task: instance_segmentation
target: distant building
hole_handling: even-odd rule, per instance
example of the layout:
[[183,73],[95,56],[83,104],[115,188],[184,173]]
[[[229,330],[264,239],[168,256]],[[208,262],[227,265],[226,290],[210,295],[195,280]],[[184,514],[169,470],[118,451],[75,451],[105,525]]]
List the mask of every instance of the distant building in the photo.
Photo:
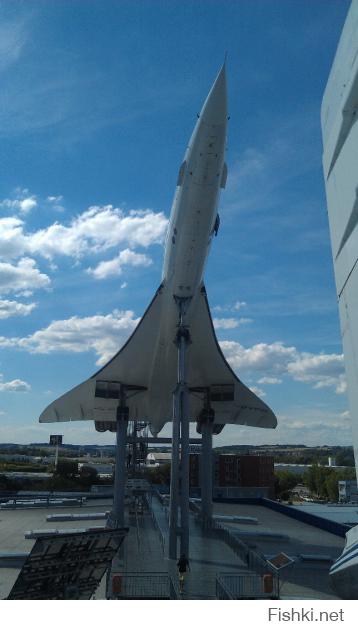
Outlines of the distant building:
[[[214,455],[213,470],[213,478],[214,498],[237,498],[258,497],[263,496],[274,498],[274,462],[273,457],[269,456],[226,454]],[[190,454],[190,484],[191,488],[200,487],[200,455],[196,454]]]
[[171,452],[151,452],[147,454],[145,465],[148,467],[157,467],[161,465],[166,464],[171,462]]
[[358,495],[357,480],[340,480],[338,482],[339,502],[347,503],[354,502],[358,502]]

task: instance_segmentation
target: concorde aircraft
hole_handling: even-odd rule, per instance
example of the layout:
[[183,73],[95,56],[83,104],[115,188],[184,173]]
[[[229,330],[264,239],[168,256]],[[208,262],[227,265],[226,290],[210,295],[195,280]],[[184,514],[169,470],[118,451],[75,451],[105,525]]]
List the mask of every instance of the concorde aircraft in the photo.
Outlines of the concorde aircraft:
[[189,419],[193,422],[198,421],[206,399],[214,413],[214,432],[218,433],[226,423],[268,428],[275,428],[277,422],[274,414],[266,404],[240,381],[226,361],[216,338],[203,279],[203,271],[213,237],[219,230],[218,204],[220,189],[225,187],[227,172],[225,161],[227,119],[226,69],[224,63],[203,105],[179,171],[167,234],[161,283],[137,327],[126,343],[110,361],[91,377],[50,404],[40,416],[40,422],[56,422],[80,420],[94,420],[97,430],[115,430],[118,401],[125,385],[130,420],[147,421],[155,437],[167,422],[172,420],[172,394],[177,382],[177,349],[174,342],[178,324],[178,301],[188,298],[185,322],[190,334],[190,343],[187,353],[187,382],[189,389]]

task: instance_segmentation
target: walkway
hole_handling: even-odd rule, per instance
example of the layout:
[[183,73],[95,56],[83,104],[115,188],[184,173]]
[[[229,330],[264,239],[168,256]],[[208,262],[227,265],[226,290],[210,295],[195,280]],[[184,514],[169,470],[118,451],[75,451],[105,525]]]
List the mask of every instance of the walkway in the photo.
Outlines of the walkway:
[[[190,514],[190,551],[189,555],[190,569],[186,577],[184,599],[210,599],[216,597],[216,573],[233,573],[245,570],[246,566],[226,544],[202,529],[195,519],[193,514]],[[167,571],[177,578],[177,572],[176,561],[168,559],[168,547],[169,531],[167,511],[154,494],[152,501],[152,508],[165,540],[165,552],[163,559]]]

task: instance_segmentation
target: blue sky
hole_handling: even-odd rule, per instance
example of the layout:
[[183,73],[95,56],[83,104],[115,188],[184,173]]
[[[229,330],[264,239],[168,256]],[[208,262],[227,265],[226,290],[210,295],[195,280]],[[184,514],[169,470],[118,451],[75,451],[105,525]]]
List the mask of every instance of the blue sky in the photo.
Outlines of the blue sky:
[[67,443],[112,443],[112,436],[95,433],[92,423],[37,425],[38,415],[49,402],[87,377],[116,352],[134,328],[160,282],[164,236],[179,166],[198,113],[227,50],[230,119],[227,155],[229,178],[220,202],[221,228],[212,248],[205,275],[208,295],[222,349],[242,380],[255,389],[276,412],[280,427],[274,431],[227,426],[215,443],[264,443],[351,444],[351,438],[321,161],[320,103],[349,4],[347,0],[146,0],[6,1],[0,3],[0,69],[2,85],[0,100],[0,442],[46,441],[53,430],[62,432]]

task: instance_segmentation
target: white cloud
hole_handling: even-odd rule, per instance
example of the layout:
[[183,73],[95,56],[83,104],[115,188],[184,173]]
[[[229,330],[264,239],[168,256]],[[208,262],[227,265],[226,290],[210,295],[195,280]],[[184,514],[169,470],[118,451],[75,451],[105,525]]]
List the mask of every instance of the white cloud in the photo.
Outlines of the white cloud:
[[61,195],[57,196],[48,196],[46,200],[51,203],[58,203],[62,201],[63,197],[64,196]]
[[351,418],[350,413],[348,410],[345,411],[340,414],[340,417],[343,419],[349,419]]
[[92,207],[71,221],[68,227],[57,222],[46,228],[27,236],[26,240],[28,251],[50,258],[56,255],[79,257],[89,252],[98,253],[127,242],[130,247],[138,246],[147,247],[155,243],[162,243],[167,225],[167,220],[163,213],[156,213],[150,210],[140,211],[131,211],[127,215],[120,209],[109,205],[101,207],[97,206]]
[[249,373],[259,372],[264,373],[259,382],[263,383],[263,378],[279,378],[285,375],[290,376],[293,380],[311,384],[316,390],[325,387],[334,389],[337,394],[345,393],[346,383],[344,373],[343,355],[314,354],[305,352],[299,352],[294,346],[285,346],[281,341],[270,344],[261,343],[245,349],[241,344],[231,341],[223,341],[219,343],[231,366],[239,372],[245,371]]
[[[23,214],[27,214],[34,208],[38,205],[36,198],[33,194],[32,196],[26,196],[22,198],[14,199],[5,199],[0,202],[0,207],[8,208],[16,212],[19,212]],[[22,192],[29,192],[26,190]]]
[[233,318],[214,318],[213,321],[214,327],[217,329],[232,329],[237,327],[239,323],[237,319]]
[[118,256],[108,261],[101,261],[94,269],[90,268],[87,271],[93,275],[97,279],[103,279],[112,276],[118,276],[122,274],[124,266],[148,267],[152,264],[152,260],[144,254],[137,253],[129,249],[122,250]]
[[10,338],[2,336],[0,336],[0,347],[4,348],[15,347],[18,343],[19,338]]
[[34,196],[28,198],[26,198],[20,201],[19,202],[19,209],[21,213],[26,214],[31,211],[31,210],[37,206],[37,202]]
[[274,377],[263,377],[258,380],[259,385],[260,384],[280,384],[282,383],[282,379]]
[[131,247],[148,247],[153,244],[163,242],[168,220],[163,213],[150,210],[132,210],[126,213],[121,209],[108,206],[93,206],[66,224],[56,222],[47,227],[31,233],[25,231],[24,222],[16,217],[7,217],[0,219],[0,250],[3,258],[12,258],[21,256],[25,254],[38,255],[50,259],[56,256],[67,256],[78,258],[89,253],[100,253],[124,243]]
[[0,300],[0,319],[5,319],[14,316],[26,316],[30,314],[36,307],[36,303],[25,304],[20,302],[7,300]]
[[233,309],[234,310],[238,311],[247,306],[247,303],[243,301],[238,301],[234,304]]
[[65,320],[54,321],[46,328],[39,330],[25,338],[0,338],[0,346],[9,347],[17,347],[36,354],[48,354],[54,352],[70,352],[79,353],[93,350],[98,357],[97,364],[102,365],[112,357],[120,348],[139,322],[139,318],[135,318],[133,311],[120,311],[116,310],[107,315],[98,315],[83,318],[75,317]]
[[11,292],[19,294],[36,289],[47,288],[50,284],[50,280],[48,276],[40,272],[36,266],[36,262],[32,259],[23,257],[15,265],[7,262],[0,262],[0,293],[9,293]]
[[244,369],[250,371],[272,372],[280,374],[286,371],[288,362],[294,358],[297,352],[294,347],[287,347],[279,341],[272,344],[259,343],[249,348],[245,348],[237,342],[231,341],[222,341],[220,344],[223,351],[233,368],[240,370]]
[[27,243],[23,228],[24,223],[19,217],[5,217],[0,219],[0,250],[2,258],[7,259],[16,258],[23,255],[26,251]]
[[32,388],[31,387],[28,383],[19,379],[15,379],[11,381],[7,382],[3,382],[3,376],[4,375],[0,374],[0,391],[3,392],[15,392],[19,391],[24,392],[28,391]]
[[288,373],[293,376],[294,380],[313,384],[314,388],[319,389],[327,387],[331,387],[335,388],[336,393],[339,394],[346,392],[346,384],[344,370],[344,364],[343,355],[332,354],[330,355],[325,354],[313,355],[309,353],[303,353],[292,362],[287,365]]
[[212,309],[213,312],[219,312],[238,311],[247,306],[247,303],[243,301],[238,301],[233,304],[228,304],[223,306],[219,305],[214,306]]

